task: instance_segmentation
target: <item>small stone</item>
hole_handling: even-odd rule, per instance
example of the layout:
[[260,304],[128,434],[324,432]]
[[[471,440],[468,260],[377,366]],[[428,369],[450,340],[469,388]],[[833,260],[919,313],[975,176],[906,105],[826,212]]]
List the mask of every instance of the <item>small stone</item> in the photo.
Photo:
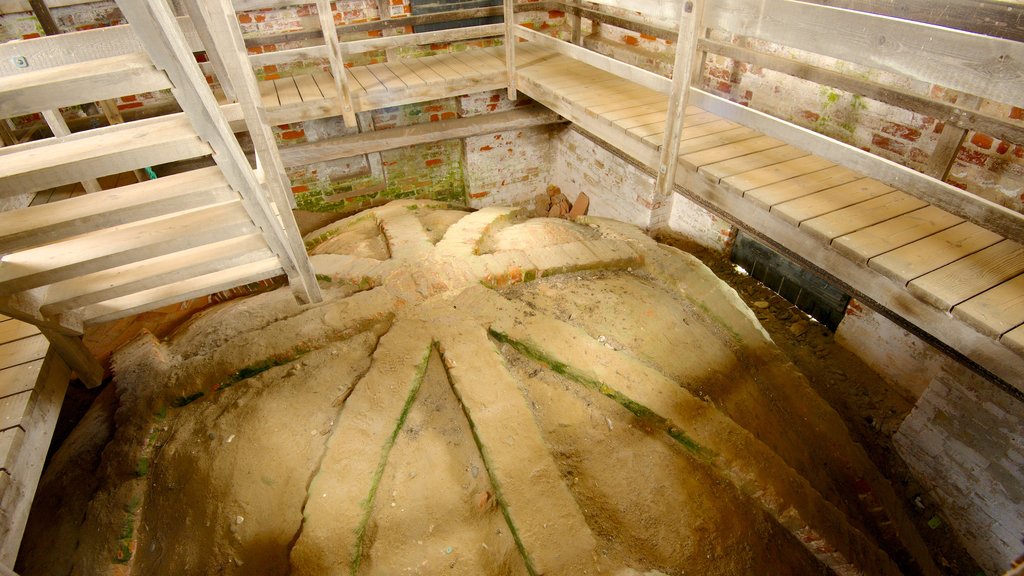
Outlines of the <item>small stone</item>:
[[792,335],[798,337],[804,334],[809,330],[810,326],[807,322],[803,321],[798,321],[790,326],[789,330]]
[[765,309],[769,307],[769,303],[765,301],[757,301],[753,303],[753,306],[760,309]]
[[241,525],[244,521],[244,517],[239,515],[240,516],[236,516],[235,520],[236,524]]
[[550,197],[546,194],[540,194],[535,197],[534,217],[540,217],[547,216],[550,209]]

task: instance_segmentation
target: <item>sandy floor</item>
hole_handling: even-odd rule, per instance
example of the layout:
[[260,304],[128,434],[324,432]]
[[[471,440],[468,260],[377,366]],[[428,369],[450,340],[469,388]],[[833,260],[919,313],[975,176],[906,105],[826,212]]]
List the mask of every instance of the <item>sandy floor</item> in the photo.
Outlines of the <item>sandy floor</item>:
[[[326,302],[302,309],[284,289],[228,302],[200,314],[165,341],[142,336],[114,355],[115,384],[93,408],[48,470],[18,568],[21,574],[711,574],[938,573],[903,503],[829,405],[772,340],[761,324],[782,305],[751,309],[695,257],[656,244],[631,227],[605,221],[526,220],[501,208],[468,214],[415,202],[397,202],[327,226],[308,236]],[[891,397],[873,407],[872,426],[888,431],[908,407]],[[849,413],[829,383],[823,393]]]

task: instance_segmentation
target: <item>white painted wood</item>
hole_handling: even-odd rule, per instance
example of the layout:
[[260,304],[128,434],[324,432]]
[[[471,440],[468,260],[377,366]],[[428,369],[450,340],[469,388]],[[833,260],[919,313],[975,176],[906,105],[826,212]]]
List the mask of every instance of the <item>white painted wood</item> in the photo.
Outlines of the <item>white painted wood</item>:
[[293,294],[302,302],[321,301],[319,288],[301,240],[288,235],[251,168],[194,59],[169,8],[163,1],[119,0],[119,5],[133,28],[146,46],[155,64],[166,71],[174,86],[172,91],[198,133],[215,151],[214,158],[230,185],[241,194],[243,204],[255,224],[264,232],[268,244],[280,260],[280,265],[288,275]]
[[[56,139],[70,136],[71,132],[59,109],[46,109],[41,111],[42,116]],[[86,178],[80,182],[87,193],[91,193],[100,192],[102,188],[97,180],[92,178]]]
[[[16,40],[0,44],[0,77],[19,75],[57,66],[88,62],[100,59],[146,51],[128,25],[120,25],[24,40]],[[191,51],[201,51],[203,48],[188,18],[183,17],[176,19],[184,34]],[[26,58],[29,66],[25,68],[19,68],[14,65],[13,59],[18,56]]]
[[1024,45],[1017,42],[883,16],[790,0],[716,0],[709,4],[706,20],[708,26],[723,29],[735,34],[765,39],[788,46],[895,73],[1024,108]]
[[331,73],[335,80],[335,85],[345,124],[349,127],[356,127],[355,109],[352,100],[343,53],[341,49],[337,31],[334,23],[333,12],[330,0],[316,0],[320,24],[327,48],[328,57],[331,64]]
[[144,53],[132,53],[86,62],[48,68],[7,78],[0,82],[0,117],[6,118],[27,114],[46,109],[65,107],[82,103],[166,89],[171,86],[165,75],[156,69]]
[[726,119],[748,126],[805,150],[813,150],[815,154],[863,174],[867,174],[898,189],[1018,242],[1024,242],[1024,215],[893,162],[817,133],[744,106],[739,105],[695,88],[691,88],[691,103]]

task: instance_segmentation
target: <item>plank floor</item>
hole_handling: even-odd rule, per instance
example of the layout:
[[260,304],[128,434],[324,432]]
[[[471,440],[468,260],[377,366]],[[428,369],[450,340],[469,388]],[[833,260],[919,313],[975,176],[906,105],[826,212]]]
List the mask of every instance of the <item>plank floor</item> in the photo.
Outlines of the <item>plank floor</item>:
[[[884,184],[785,143],[691,106],[685,111],[678,166],[747,201],[855,261],[905,287],[910,294],[968,324],[982,334],[1001,341],[1009,348],[1024,356],[1024,247]],[[517,71],[520,90],[653,169],[664,140],[668,96],[564,56],[544,53],[543,49],[521,43],[517,45]]]

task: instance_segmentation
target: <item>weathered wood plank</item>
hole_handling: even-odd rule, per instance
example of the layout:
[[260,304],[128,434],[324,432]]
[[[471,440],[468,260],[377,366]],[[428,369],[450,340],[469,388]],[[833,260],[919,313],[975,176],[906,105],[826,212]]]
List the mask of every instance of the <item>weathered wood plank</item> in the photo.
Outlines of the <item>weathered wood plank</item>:
[[891,192],[892,188],[879,181],[868,178],[861,179],[820,192],[776,205],[771,208],[771,213],[794,225],[799,225],[806,220],[813,218],[854,205]]
[[965,222],[935,234],[880,255],[868,261],[869,267],[905,285],[914,279],[999,242],[1002,238],[997,234],[969,222]]
[[997,338],[1015,328],[1024,324],[1024,275],[1019,275],[1014,278],[1000,284],[954,307],[952,312],[954,316],[970,324],[986,335]]
[[949,310],[958,304],[1015,276],[1024,272],[1024,246],[1008,240],[1004,240],[911,281],[908,286],[911,293],[941,309]]
[[767,136],[758,136],[753,138],[695,152],[681,154],[679,160],[688,170],[696,171],[703,166],[777,147],[784,146],[783,142]]
[[841,166],[835,166],[802,176],[746,191],[743,196],[766,209],[770,209],[775,205],[848,183],[861,178],[860,174]]
[[810,234],[829,243],[835,238],[891,219],[927,206],[927,204],[921,200],[898,191],[892,192],[852,206],[802,222],[800,226]]
[[1020,356],[1024,357],[1024,326],[1022,326],[1009,331],[1000,338],[1000,342]]
[[0,370],[0,397],[3,397],[30,390],[34,387],[44,359],[40,359]]
[[17,394],[0,398],[0,431],[16,427],[20,424],[26,413],[31,395],[31,390]]
[[717,183],[725,178],[760,168],[775,166],[781,163],[809,157],[808,153],[800,149],[787,145],[740,157],[701,167],[699,173]]
[[834,166],[831,161],[812,155],[806,156],[726,177],[721,180],[720,184],[741,194],[747,191],[808,174]]
[[39,330],[34,325],[19,321],[0,322],[0,344],[3,344],[38,334]]
[[6,369],[10,367],[35,361],[43,358],[48,350],[49,344],[44,336],[38,335],[0,345],[0,369]]
[[954,226],[964,221],[958,217],[933,206],[928,206],[904,215],[834,239],[832,245],[838,251],[857,262],[864,263],[874,257]]

